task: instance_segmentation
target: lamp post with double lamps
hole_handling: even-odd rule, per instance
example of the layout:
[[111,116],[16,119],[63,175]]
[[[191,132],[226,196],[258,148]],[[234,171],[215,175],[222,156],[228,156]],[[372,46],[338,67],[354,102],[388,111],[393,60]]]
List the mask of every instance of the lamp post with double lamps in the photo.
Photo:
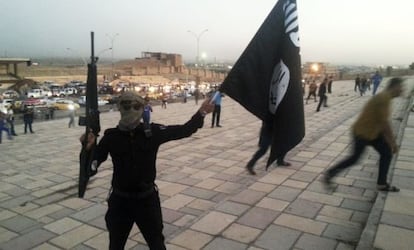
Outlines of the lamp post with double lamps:
[[197,34],[194,32],[190,30],[186,31],[193,35],[196,39],[197,45],[197,49],[196,64],[198,68],[199,64],[200,53],[199,49],[200,39],[202,35],[208,31],[208,29],[206,29],[202,31],[198,34]]

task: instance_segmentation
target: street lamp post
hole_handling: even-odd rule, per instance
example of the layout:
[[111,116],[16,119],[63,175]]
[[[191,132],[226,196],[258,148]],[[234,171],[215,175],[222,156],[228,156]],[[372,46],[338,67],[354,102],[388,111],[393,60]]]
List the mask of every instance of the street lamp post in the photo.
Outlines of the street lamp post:
[[199,45],[201,36],[206,32],[209,30],[207,29],[206,29],[202,31],[198,34],[197,34],[194,32],[190,30],[186,31],[193,35],[196,39],[197,43],[197,53],[196,60],[197,68],[199,64],[200,53],[199,50]]
[[111,72],[112,78],[113,80],[114,74],[114,42],[115,38],[120,34],[118,33],[112,35],[106,34],[106,36],[110,39],[111,43]]

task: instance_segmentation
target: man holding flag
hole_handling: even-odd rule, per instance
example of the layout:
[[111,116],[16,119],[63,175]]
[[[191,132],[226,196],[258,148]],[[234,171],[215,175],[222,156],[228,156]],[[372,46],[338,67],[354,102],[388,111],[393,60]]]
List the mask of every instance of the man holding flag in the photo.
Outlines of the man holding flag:
[[301,79],[301,65],[299,51],[298,21],[296,0],[279,0],[226,78],[220,88],[221,91],[227,94],[264,122],[272,124],[271,151],[268,161],[267,166],[283,156],[303,139],[305,132],[303,102]]

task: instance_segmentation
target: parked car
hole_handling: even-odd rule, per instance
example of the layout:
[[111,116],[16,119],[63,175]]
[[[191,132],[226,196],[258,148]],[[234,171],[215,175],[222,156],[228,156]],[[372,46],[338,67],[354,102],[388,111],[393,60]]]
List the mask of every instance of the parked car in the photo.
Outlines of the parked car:
[[[78,104],[82,106],[86,105],[86,96],[80,96],[78,100]],[[98,106],[100,106],[105,105],[109,103],[110,102],[99,97],[98,98]]]
[[76,103],[71,100],[61,99],[62,100],[57,100],[56,102],[52,104],[52,108],[53,107],[57,110],[76,110],[80,108],[79,104]]
[[44,101],[42,99],[34,98],[28,98],[22,102],[22,107],[24,108],[26,106],[35,106],[44,105]]
[[74,95],[78,93],[76,92],[78,92],[76,88],[70,87],[66,88],[63,88],[65,89],[59,91],[58,96],[63,97],[71,95]]
[[8,109],[13,106],[14,100],[12,99],[4,99],[0,101],[0,105],[7,109]]
[[6,98],[10,99],[17,98],[19,97],[19,93],[13,90],[6,90],[6,91],[2,93],[2,95],[5,99]]
[[32,98],[42,98],[46,96],[45,90],[44,92],[42,89],[31,89],[29,92],[28,90],[27,97]]

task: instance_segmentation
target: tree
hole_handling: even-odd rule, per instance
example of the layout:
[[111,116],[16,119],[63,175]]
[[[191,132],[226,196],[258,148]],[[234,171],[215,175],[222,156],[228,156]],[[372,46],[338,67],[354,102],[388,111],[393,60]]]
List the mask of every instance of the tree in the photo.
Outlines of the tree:
[[414,70],[414,62],[410,64],[409,67],[411,70]]

